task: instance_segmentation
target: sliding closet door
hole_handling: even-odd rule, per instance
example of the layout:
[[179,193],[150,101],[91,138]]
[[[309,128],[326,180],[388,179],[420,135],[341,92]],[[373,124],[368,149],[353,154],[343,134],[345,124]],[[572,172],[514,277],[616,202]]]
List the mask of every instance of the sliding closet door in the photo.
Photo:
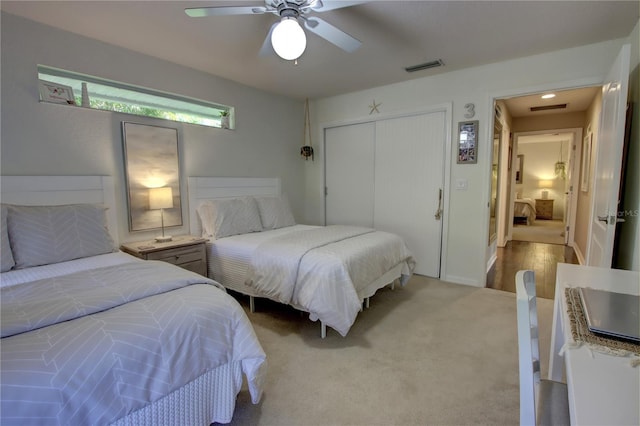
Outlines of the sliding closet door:
[[439,207],[439,197],[444,181],[444,159],[446,119],[444,112],[433,112],[330,128],[325,129],[325,140],[326,224],[344,224],[366,226],[398,234],[403,238],[416,259],[417,263],[415,273],[439,278],[440,268],[442,221],[435,217]]
[[377,121],[376,127],[374,228],[396,233],[402,236],[417,261],[415,273],[433,277],[439,277],[440,265],[442,223],[440,218],[436,216],[439,206],[439,197],[443,188],[444,175],[445,117],[444,111]]
[[373,227],[374,189],[374,149],[375,123],[362,123],[325,129],[325,152],[326,224],[356,225],[369,227]]

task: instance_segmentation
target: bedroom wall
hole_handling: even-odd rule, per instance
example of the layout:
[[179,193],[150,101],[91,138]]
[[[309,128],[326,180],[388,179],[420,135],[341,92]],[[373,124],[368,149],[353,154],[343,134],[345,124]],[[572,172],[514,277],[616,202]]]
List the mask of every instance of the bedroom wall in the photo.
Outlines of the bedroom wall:
[[[302,102],[271,94],[188,68],[56,29],[3,12],[1,32],[1,103],[1,174],[6,175],[111,175],[115,177],[121,234],[120,241],[147,239],[155,236],[156,232],[128,233],[121,127],[122,120],[178,128],[179,150],[182,181],[183,227],[167,229],[173,235],[188,233],[187,176],[235,176],[280,177],[297,220],[304,220],[303,162],[299,157],[304,111]],[[128,115],[39,102],[36,67],[39,63],[46,65],[233,106],[236,110],[236,130],[232,131]]]
[[513,132],[531,132],[545,130],[576,128],[583,127],[585,118],[585,112],[574,112],[570,113],[562,113],[552,114],[530,117],[519,117],[514,119],[513,124]]
[[[384,113],[418,110],[430,105],[453,104],[453,116],[450,131],[454,136],[457,123],[464,120],[465,104],[475,103],[475,119],[479,120],[480,143],[478,164],[472,165],[457,165],[455,151],[457,140],[453,138],[450,174],[445,180],[452,183],[445,191],[445,208],[442,280],[477,286],[484,286],[486,277],[489,183],[490,169],[488,143],[491,135],[493,99],[553,89],[588,86],[601,83],[625,39],[606,42],[457,71],[419,78],[410,81],[317,100],[311,106],[314,128],[318,136],[316,140],[323,140],[319,130],[323,123],[336,123],[367,118],[371,102],[381,103],[379,110]],[[305,163],[307,200],[306,215],[310,222],[324,223],[323,168],[324,162],[321,143],[318,145],[316,161]],[[455,190],[453,183],[459,180],[468,182],[467,190]]]

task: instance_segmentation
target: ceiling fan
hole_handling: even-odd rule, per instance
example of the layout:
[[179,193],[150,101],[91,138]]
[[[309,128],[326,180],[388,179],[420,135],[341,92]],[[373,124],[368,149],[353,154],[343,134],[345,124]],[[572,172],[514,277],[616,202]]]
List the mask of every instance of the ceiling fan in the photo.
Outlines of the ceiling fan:
[[280,17],[280,21],[273,24],[270,29],[260,51],[260,57],[270,54],[273,49],[282,58],[288,60],[295,60],[302,55],[306,47],[306,36],[300,24],[301,21],[307,30],[325,39],[340,48],[348,52],[352,52],[358,49],[361,45],[360,41],[318,17],[314,16],[304,16],[312,12],[323,12],[352,6],[367,3],[367,1],[327,0],[265,0],[265,6],[226,6],[195,8],[186,8],[185,13],[191,17],[203,17],[216,16],[271,13]]

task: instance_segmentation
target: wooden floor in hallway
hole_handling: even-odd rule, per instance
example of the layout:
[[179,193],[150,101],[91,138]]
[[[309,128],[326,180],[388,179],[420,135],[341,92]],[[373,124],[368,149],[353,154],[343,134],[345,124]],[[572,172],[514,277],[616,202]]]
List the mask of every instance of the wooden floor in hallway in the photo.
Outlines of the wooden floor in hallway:
[[487,287],[515,293],[515,276],[517,271],[525,269],[533,270],[535,273],[537,297],[554,299],[557,263],[564,263],[579,264],[573,248],[563,245],[521,241],[509,241],[504,248],[497,248],[497,259],[487,275]]

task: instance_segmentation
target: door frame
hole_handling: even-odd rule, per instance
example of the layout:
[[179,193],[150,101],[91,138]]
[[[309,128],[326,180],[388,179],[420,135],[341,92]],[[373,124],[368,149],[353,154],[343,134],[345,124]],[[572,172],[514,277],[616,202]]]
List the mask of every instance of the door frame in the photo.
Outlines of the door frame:
[[[569,149],[571,169],[571,179],[569,183],[573,188],[568,218],[566,210],[564,214],[566,222],[569,227],[569,233],[565,235],[565,241],[568,246],[574,247],[574,238],[577,209],[577,204],[580,179],[580,161],[575,160],[581,158],[583,128],[560,128],[544,130],[514,133],[514,143],[513,147],[514,155],[518,153],[518,138],[522,136],[539,135],[549,133],[573,133],[572,143],[575,149]],[[511,222],[508,229],[508,239],[512,241],[513,223]],[[512,206],[515,196],[515,185],[513,185],[512,194]]]
[[[568,90],[584,88],[603,85],[603,78],[590,77],[585,78],[570,80],[511,89],[489,91],[487,95],[486,104],[487,108],[484,117],[485,123],[493,123],[495,111],[494,106],[498,100],[507,98],[525,96],[543,92]],[[485,255],[486,270],[488,271],[496,257],[497,247],[494,245],[489,247]],[[483,209],[485,213],[484,221],[484,240],[488,241],[489,225],[488,219],[489,209]],[[490,141],[492,137],[493,126],[484,126],[484,140]],[[484,181],[488,182],[490,178],[491,167],[485,167],[485,172]],[[490,201],[489,191],[484,191],[486,194],[484,200],[483,205],[487,206]],[[514,152],[517,150],[514,144]],[[486,285],[486,273],[485,275],[485,287]]]
[[453,106],[451,102],[447,102],[414,109],[400,110],[388,113],[379,113],[358,118],[343,120],[319,123],[319,127],[322,143],[319,147],[318,156],[323,159],[320,193],[323,194],[322,199],[322,222],[326,224],[326,197],[324,196],[326,184],[326,156],[324,156],[326,140],[326,129],[336,127],[377,121],[398,118],[441,112],[445,114],[444,133],[445,137],[444,146],[443,195],[443,209],[440,248],[440,278],[447,276],[447,255],[449,219],[448,215],[450,203],[450,183],[452,155],[452,112]]

